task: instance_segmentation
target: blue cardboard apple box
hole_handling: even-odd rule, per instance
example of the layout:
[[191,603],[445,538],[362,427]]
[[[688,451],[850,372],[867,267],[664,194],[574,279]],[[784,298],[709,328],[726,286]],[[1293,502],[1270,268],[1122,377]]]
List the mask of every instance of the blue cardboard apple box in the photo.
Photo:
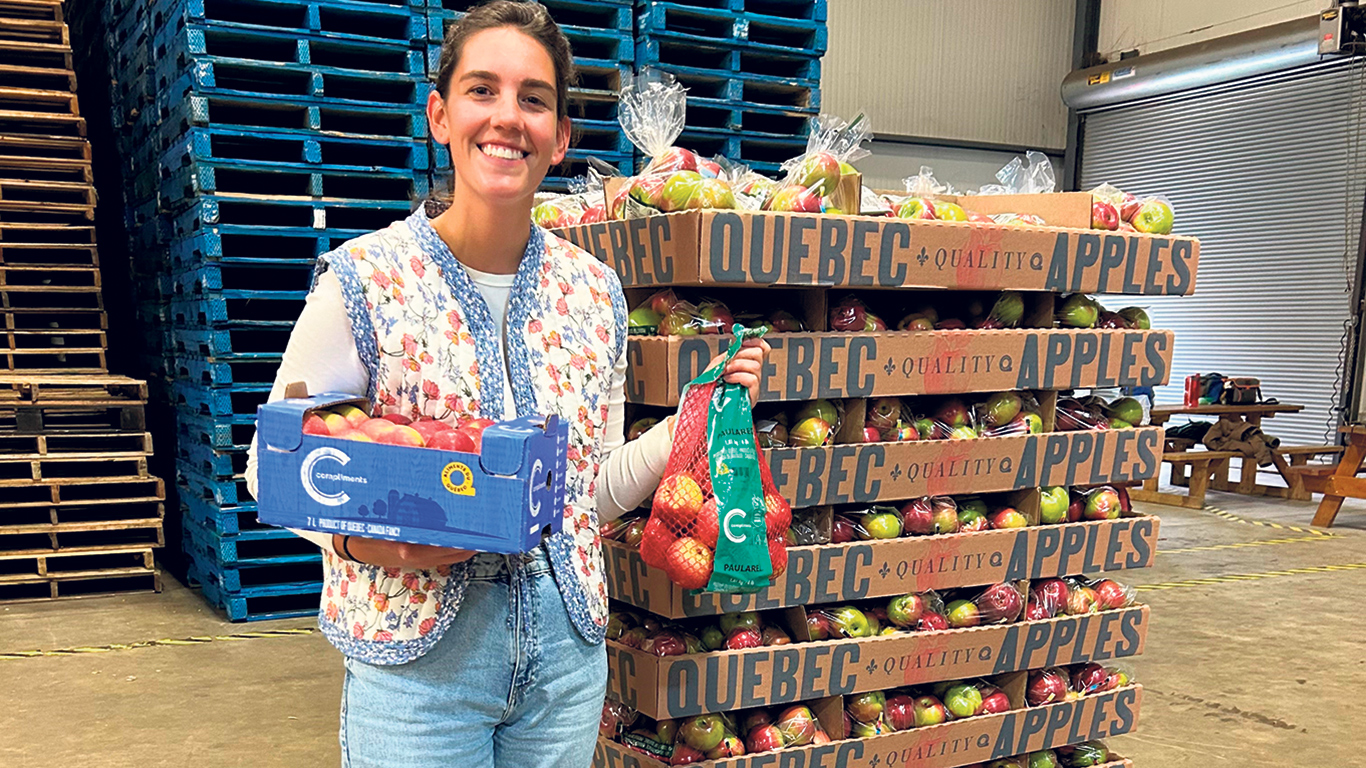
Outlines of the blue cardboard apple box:
[[494,424],[484,430],[480,454],[353,441],[301,432],[308,412],[349,403],[369,412],[367,401],[349,394],[323,394],[285,399],[258,407],[258,520],[269,525],[495,553],[524,553],[539,545],[545,533],[560,532],[563,520],[568,427],[558,416],[525,417]]

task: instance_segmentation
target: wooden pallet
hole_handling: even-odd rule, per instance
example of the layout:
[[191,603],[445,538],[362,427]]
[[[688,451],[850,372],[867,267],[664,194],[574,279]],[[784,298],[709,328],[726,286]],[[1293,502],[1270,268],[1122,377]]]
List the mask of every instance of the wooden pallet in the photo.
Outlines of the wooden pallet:
[[[4,319],[4,328],[19,330],[42,329],[64,329],[68,330],[91,329],[107,330],[107,318],[102,308],[74,308],[12,307],[0,307],[0,314]],[[1,305],[4,297],[0,297]]]
[[160,573],[155,567],[152,547],[142,546],[102,547],[54,552],[0,552],[0,602],[15,602],[82,597],[133,591],[160,591]]
[[86,406],[101,406],[113,403],[146,403],[149,390],[145,381],[115,375],[95,376],[12,376],[0,375],[0,405],[19,404],[79,407]]
[[28,480],[36,482],[52,481],[75,477],[131,477],[150,478],[146,455],[140,454],[125,455],[117,454],[86,454],[42,457],[26,456],[0,456],[0,482],[22,480]]
[[151,454],[153,450],[151,433],[103,431],[104,432],[74,430],[68,431],[57,430],[50,433],[28,434],[11,432],[5,433],[0,432],[0,455],[7,456],[30,457],[68,456],[86,458],[92,455],[108,455]]
[[0,41],[56,47],[65,47],[69,52],[70,46],[69,30],[66,24],[59,20],[35,18],[17,18],[0,15]]
[[2,511],[0,515],[0,552],[15,552],[64,551],[113,546],[159,547],[164,545],[164,504],[157,502],[142,502],[120,505],[95,505],[87,507],[57,507]]
[[[90,144],[82,138],[53,138],[10,136],[0,136],[0,175],[8,178],[45,179],[89,184],[92,180]],[[5,74],[0,70],[0,79]]]
[[19,20],[28,20],[64,22],[63,0],[0,0],[0,18]]
[[73,91],[14,86],[15,85],[0,85],[0,109],[71,115],[76,116],[80,114],[77,96]]
[[[96,202],[96,194],[93,186],[88,183],[52,181],[26,181],[0,178],[0,213],[5,211],[76,214],[93,221]],[[0,117],[5,113],[0,110]]]
[[76,92],[76,77],[73,69],[47,66],[36,66],[16,64],[0,64],[0,80],[16,87],[27,87]]
[[159,502],[165,499],[164,482],[157,477],[126,477],[104,477],[64,478],[39,481],[23,480],[0,480],[0,510],[61,506],[124,504],[132,502]]
[[102,288],[99,268],[83,266],[39,264],[2,264],[0,268],[0,288],[8,289],[19,288],[52,289],[98,289]]

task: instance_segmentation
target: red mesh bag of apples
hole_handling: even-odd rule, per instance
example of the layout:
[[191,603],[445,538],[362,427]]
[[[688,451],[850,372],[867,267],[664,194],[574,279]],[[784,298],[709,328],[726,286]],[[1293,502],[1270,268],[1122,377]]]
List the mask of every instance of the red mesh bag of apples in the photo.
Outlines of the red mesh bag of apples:
[[749,394],[744,386],[725,383],[720,377],[725,364],[739,351],[744,340],[762,336],[764,330],[735,326],[735,338],[723,359],[691,382],[680,404],[669,461],[659,486],[639,546],[645,563],[665,571],[672,582],[686,589],[720,592],[755,592],[765,587],[786,568],[786,534],[792,519],[791,507],[777,491],[755,436]]

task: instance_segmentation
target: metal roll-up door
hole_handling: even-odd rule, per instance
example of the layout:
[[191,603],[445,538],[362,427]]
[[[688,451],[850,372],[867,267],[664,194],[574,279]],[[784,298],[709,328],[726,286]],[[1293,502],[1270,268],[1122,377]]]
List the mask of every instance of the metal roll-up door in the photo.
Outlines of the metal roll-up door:
[[1265,427],[1288,444],[1334,442],[1344,371],[1363,194],[1361,156],[1360,90],[1366,87],[1361,63],[1342,60],[1292,70],[1246,82],[1228,83],[1085,114],[1081,161],[1082,189],[1108,182],[1138,194],[1166,194],[1176,210],[1176,232],[1200,237],[1201,251],[1195,295],[1186,297],[1100,297],[1113,310],[1127,302],[1147,306],[1155,326],[1176,331],[1171,385],[1158,390],[1157,403],[1180,403],[1187,374],[1209,372],[1261,378],[1263,395],[1306,406],[1301,414],[1274,418]]

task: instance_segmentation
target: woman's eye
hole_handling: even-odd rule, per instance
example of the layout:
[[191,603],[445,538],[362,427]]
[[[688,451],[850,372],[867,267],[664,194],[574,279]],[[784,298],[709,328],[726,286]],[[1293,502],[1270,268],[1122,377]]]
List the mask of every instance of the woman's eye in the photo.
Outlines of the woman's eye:
[[544,101],[541,97],[535,96],[526,97],[526,101],[533,105],[538,107],[542,107],[546,106]]
[[481,96],[492,95],[492,90],[486,86],[480,85],[472,88],[470,92],[472,94]]

